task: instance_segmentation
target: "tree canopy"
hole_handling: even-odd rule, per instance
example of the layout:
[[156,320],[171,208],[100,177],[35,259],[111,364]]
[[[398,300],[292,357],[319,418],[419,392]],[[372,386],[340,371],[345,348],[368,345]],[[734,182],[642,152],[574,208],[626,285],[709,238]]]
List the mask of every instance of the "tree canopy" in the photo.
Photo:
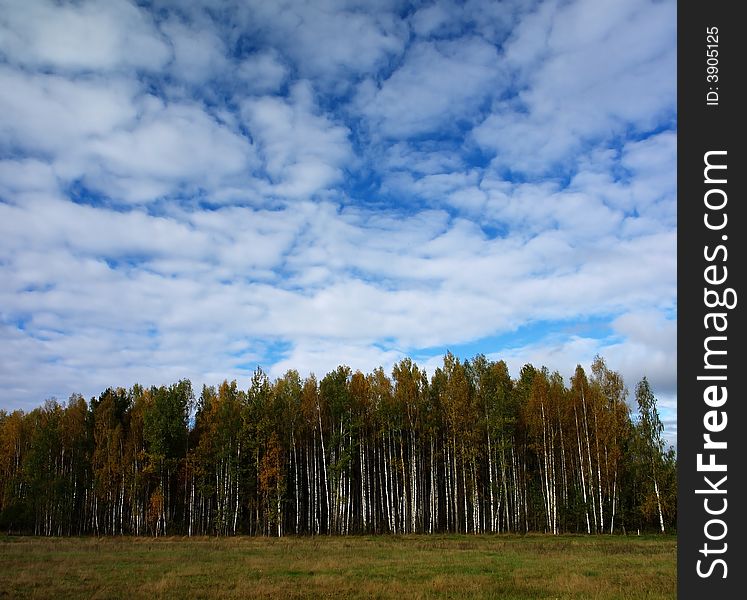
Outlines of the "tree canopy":
[[479,355],[464,362],[449,352],[430,378],[408,357],[395,364],[390,377],[380,367],[367,375],[342,365],[319,380],[290,371],[272,382],[259,367],[244,390],[234,381],[203,387],[197,398],[189,380],[159,387],[110,388],[88,401],[76,394],[63,404],[51,399],[30,413],[0,411],[0,524],[5,531],[43,535],[120,534],[147,535],[277,535],[294,534],[546,532],[612,533],[646,529],[663,531],[676,527],[676,474],[674,450],[665,450],[655,397],[645,377],[636,387],[637,416],[632,415],[623,378],[597,356],[588,375],[579,364],[567,387],[559,374],[527,364],[513,380],[505,363]]

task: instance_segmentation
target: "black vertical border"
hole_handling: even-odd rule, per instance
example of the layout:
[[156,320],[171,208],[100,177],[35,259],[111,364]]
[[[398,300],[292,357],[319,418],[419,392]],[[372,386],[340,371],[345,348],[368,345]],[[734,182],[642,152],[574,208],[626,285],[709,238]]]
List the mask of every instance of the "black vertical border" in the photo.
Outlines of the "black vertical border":
[[[741,479],[747,465],[744,370],[746,366],[741,349],[747,336],[743,317],[747,296],[743,274],[747,267],[737,259],[745,254],[744,180],[747,176],[743,136],[746,128],[741,110],[747,108],[743,91],[745,86],[744,45],[746,23],[736,15],[740,2],[720,0],[679,0],[678,5],[678,50],[677,55],[678,99],[677,187],[678,217],[678,381],[677,389],[678,459],[678,598],[710,598],[718,600],[747,598],[747,556],[744,521],[747,500]],[[729,415],[726,429],[712,438],[727,441],[728,448],[718,452],[718,461],[727,463],[726,473],[705,473],[697,471],[697,455],[704,452],[704,415],[710,408],[703,402],[703,392],[707,384],[696,378],[704,372],[704,339],[709,335],[724,335],[705,328],[704,319],[708,311],[704,303],[704,268],[709,265],[704,256],[705,245],[712,249],[722,242],[728,247],[727,259],[728,281],[719,288],[733,287],[738,297],[737,307],[728,311],[726,370],[728,399],[722,408]],[[704,154],[712,150],[727,150],[727,184],[720,187],[727,193],[728,224],[721,232],[709,231],[704,224],[705,204]],[[696,490],[708,488],[704,475],[716,482],[725,474],[728,506],[726,512],[718,517],[708,516],[703,501],[710,497],[712,508],[720,507],[724,496],[697,494]],[[706,30],[710,27],[718,27],[718,82],[707,81]],[[722,518],[729,527],[722,541],[708,541],[704,528],[709,518]],[[723,558],[727,565],[726,579],[722,566],[715,567],[710,577],[699,577],[696,562],[702,559],[701,570],[705,572],[716,558]],[[707,106],[706,93],[718,87],[718,106]],[[711,549],[727,546],[725,553],[704,555],[702,551],[706,542]],[[720,533],[718,524],[712,526],[711,533],[717,537]]]

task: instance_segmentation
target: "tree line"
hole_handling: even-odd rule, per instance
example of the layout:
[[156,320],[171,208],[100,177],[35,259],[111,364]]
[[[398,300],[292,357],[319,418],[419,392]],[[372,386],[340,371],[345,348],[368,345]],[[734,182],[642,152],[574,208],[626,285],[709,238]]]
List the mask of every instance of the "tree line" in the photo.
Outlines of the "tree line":
[[665,450],[656,399],[645,377],[635,388],[636,414],[631,411],[623,378],[597,356],[588,374],[578,365],[568,387],[558,373],[525,365],[513,380],[504,361],[492,361],[481,355],[462,361],[449,352],[430,378],[410,358],[399,361],[388,376],[381,367],[367,374],[341,366],[319,380],[290,371],[273,381],[258,367],[247,390],[225,380],[219,387],[204,386],[197,398],[188,379],[162,387],[110,388],[88,402],[78,394],[62,404],[53,399],[29,413],[0,411],[0,526],[4,531],[42,535],[254,535],[319,534],[543,532],[621,533],[644,530],[668,531],[676,525],[676,470],[674,449]]

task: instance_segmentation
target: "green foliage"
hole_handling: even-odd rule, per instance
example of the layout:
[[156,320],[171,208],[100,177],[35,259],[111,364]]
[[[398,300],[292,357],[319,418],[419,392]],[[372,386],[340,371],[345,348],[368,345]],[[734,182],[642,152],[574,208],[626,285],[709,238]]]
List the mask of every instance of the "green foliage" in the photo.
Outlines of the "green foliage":
[[152,388],[150,392],[151,405],[146,413],[144,424],[144,432],[147,448],[151,455],[160,461],[177,459],[182,457],[186,448],[188,429],[188,420],[193,400],[193,394],[190,380],[183,380],[168,387]]

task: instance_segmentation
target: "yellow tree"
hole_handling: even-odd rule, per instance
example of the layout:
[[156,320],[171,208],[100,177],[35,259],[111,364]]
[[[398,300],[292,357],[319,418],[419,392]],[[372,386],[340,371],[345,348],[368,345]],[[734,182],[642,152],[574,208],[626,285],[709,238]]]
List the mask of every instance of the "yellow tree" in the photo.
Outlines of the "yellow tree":
[[273,431],[270,435],[267,446],[261,460],[259,474],[259,485],[264,507],[266,527],[265,531],[268,535],[274,530],[279,538],[282,534],[282,502],[286,487],[284,468],[285,461],[282,448],[277,433]]

